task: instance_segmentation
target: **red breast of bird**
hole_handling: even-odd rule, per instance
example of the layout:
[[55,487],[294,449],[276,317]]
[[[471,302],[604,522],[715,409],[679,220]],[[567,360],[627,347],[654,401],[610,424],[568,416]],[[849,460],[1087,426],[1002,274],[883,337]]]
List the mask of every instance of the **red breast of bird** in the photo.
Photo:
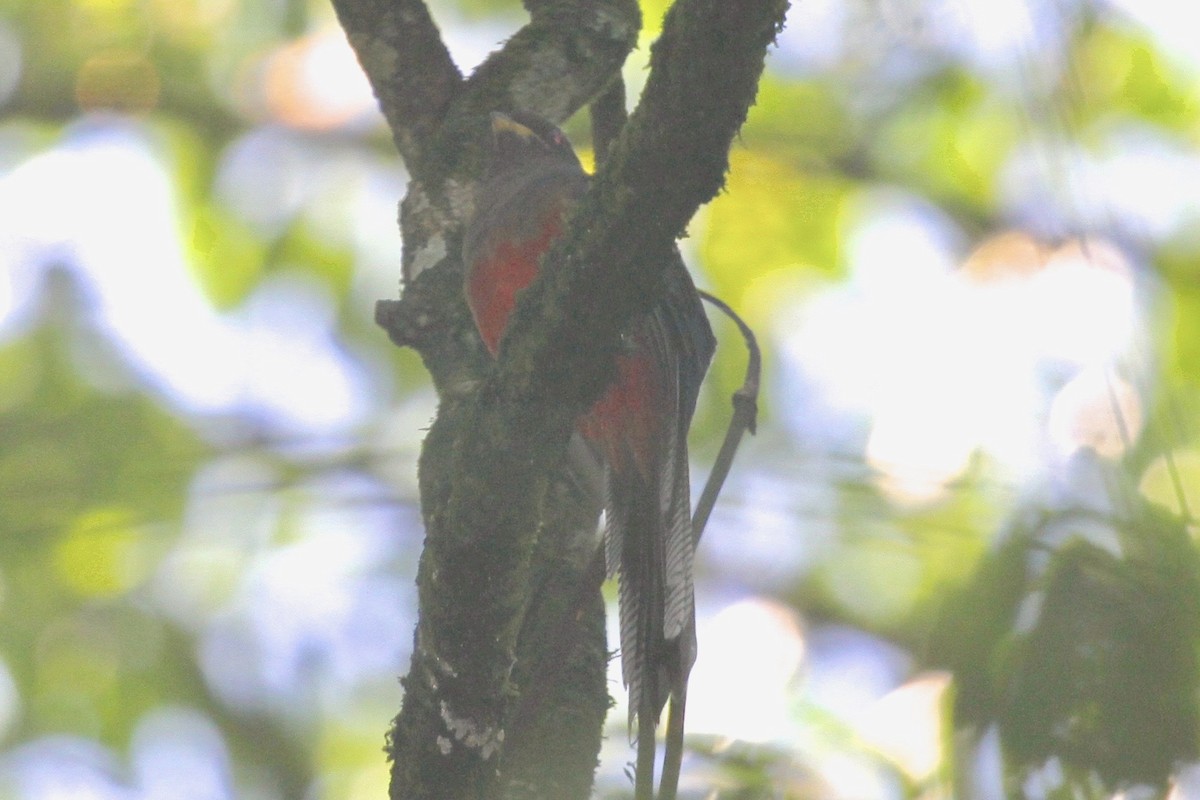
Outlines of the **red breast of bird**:
[[[486,179],[480,191],[476,213],[466,235],[463,254],[467,269],[466,298],[484,344],[495,356],[520,292],[538,275],[540,259],[563,232],[565,221],[588,185],[588,179],[572,153],[569,160],[554,152],[500,169]],[[635,327],[625,351],[617,357],[616,378],[598,402],[578,423],[579,432],[599,449],[610,468],[620,471],[632,465],[645,476],[653,469],[654,439],[661,434],[662,383]]]

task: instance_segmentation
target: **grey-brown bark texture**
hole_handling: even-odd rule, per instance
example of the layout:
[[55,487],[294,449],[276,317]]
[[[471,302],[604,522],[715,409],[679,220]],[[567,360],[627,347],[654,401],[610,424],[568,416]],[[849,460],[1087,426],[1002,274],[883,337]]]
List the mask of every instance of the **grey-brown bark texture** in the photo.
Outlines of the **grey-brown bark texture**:
[[635,0],[525,0],[530,22],[465,80],[452,62],[427,9],[420,0],[334,0],[338,16],[372,84],[413,180],[401,205],[405,289],[399,301],[381,301],[376,318],[397,344],[417,349],[433,378],[441,403],[420,455],[419,477],[426,541],[418,572],[419,619],[403,705],[389,736],[392,798],[582,798],[589,795],[607,707],[604,607],[597,591],[582,591],[595,544],[596,501],[568,477],[563,455],[577,417],[599,397],[611,375],[621,328],[656,299],[677,239],[695,210],[719,191],[728,163],[728,149],[753,100],[766,49],[782,24],[787,0],[677,0],[652,51],[651,73],[639,105],[614,140],[589,192],[561,240],[544,259],[542,276],[522,296],[494,365],[477,339],[462,296],[461,231],[470,210],[488,131],[488,111],[526,110],[559,124],[610,86],[637,37],[641,16]]

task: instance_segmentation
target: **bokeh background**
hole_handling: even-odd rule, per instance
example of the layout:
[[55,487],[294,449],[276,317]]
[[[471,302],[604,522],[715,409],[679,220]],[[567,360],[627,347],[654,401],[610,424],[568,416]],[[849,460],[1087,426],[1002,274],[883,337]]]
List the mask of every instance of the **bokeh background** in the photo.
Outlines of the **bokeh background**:
[[[371,321],[374,300],[397,296],[401,243],[394,218],[407,178],[328,3],[310,0],[0,0],[0,798],[355,799],[386,796],[383,735],[399,706],[415,616],[414,578],[421,540],[414,461],[436,401],[417,357],[393,347]],[[757,329],[767,357],[760,435],[746,444],[706,535],[698,565],[701,655],[692,680],[686,790],[695,797],[946,798],[954,753],[946,713],[949,677],[917,657],[940,603],[1022,513],[1113,503],[1111,475],[1179,517],[1200,503],[1200,13],[1179,0],[804,0],[793,7],[732,160],[726,191],[696,217],[683,248],[698,282],[726,299]],[[524,21],[516,1],[440,0],[431,4],[456,61],[469,71]],[[697,482],[715,453],[746,358],[735,330],[715,319],[721,344],[692,435]],[[629,795],[624,714],[613,714],[598,781],[599,797]],[[624,71],[634,99],[666,0],[646,0],[644,40]],[[586,114],[567,133],[587,152]],[[999,767],[984,757],[975,769],[994,784]]]

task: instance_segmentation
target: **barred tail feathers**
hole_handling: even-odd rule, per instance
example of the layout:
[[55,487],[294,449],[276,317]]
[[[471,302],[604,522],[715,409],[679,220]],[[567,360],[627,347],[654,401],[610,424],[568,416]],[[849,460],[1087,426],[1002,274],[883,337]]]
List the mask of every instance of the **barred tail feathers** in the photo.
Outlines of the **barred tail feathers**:
[[[711,336],[689,280],[686,293],[679,290],[635,326],[631,338],[653,377],[651,408],[636,409],[654,413],[653,436],[630,436],[628,428],[619,442],[611,442],[606,472],[605,505],[607,520],[605,543],[607,573],[619,575],[619,608],[623,680],[629,691],[629,725],[632,732],[634,719],[649,716],[651,728],[656,725],[668,697],[681,694],[696,657],[693,574],[695,542],[691,513],[687,436],[700,379],[711,355]],[[692,312],[699,312],[698,333],[693,337],[686,322],[694,321]],[[643,710],[642,697],[650,701]]]
[[[620,470],[609,469],[607,547],[617,563],[622,676],[629,693],[629,727],[632,734],[636,718],[639,727],[638,735],[653,735],[653,727],[671,689],[667,659],[670,649],[664,635],[664,576],[665,550],[660,532],[659,504],[657,487],[648,485],[637,470]],[[644,722],[643,698],[647,700],[652,711],[651,730],[647,732],[639,729]]]
[[[637,719],[640,737],[646,710],[642,706],[643,696],[648,700],[650,737],[668,698],[684,686],[696,655],[691,561],[693,548],[687,493],[675,498],[664,508],[669,479],[686,488],[686,473],[673,477],[668,469],[651,477],[651,483],[637,470],[619,471],[610,468],[607,474],[606,511],[608,518],[606,533],[606,558],[618,574],[619,620],[623,682],[629,691],[628,722],[631,734]],[[672,516],[686,520],[685,526]]]
[[689,470],[686,443],[683,439],[687,434],[676,425],[668,425],[668,433],[660,478],[659,495],[661,532],[664,548],[664,599],[663,636],[668,639],[677,639],[694,616],[694,601],[693,578],[695,542],[691,518]]

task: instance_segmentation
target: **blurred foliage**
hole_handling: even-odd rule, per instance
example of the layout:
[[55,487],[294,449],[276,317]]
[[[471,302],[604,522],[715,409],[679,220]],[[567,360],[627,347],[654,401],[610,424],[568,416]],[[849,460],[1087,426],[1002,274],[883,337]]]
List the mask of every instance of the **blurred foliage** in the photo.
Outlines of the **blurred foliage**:
[[1130,513],[1106,514],[1079,510],[1019,523],[981,566],[977,577],[952,598],[930,644],[930,660],[953,669],[958,678],[957,714],[959,723],[981,729],[997,724],[1014,772],[1010,778],[1016,786],[1051,759],[1059,759],[1065,772],[1086,786],[1089,773],[1099,775],[1112,791],[1130,783],[1162,785],[1175,764],[1195,761],[1200,730],[1196,692],[1200,676],[1196,647],[1200,629],[1200,565],[1189,533],[1179,520],[1140,501]]
[[[721,611],[735,598],[758,598],[780,626],[739,646],[704,636],[700,666],[741,655],[737,670],[690,693],[702,723],[684,770],[688,797],[966,797],[971,760],[997,725],[1013,796],[1102,796],[1129,782],[1161,783],[1196,751],[1197,577],[1189,514],[1200,502],[1200,280],[1195,185],[1200,88],[1196,63],[1116,7],[1020,2],[1045,38],[997,49],[989,38],[1004,22],[969,24],[960,3],[797,3],[731,161],[726,190],[694,220],[687,249],[699,281],[727,299],[759,332],[768,361],[763,432],[744,452],[701,549],[701,609]],[[385,794],[382,735],[396,708],[412,630],[411,582],[422,536],[415,504],[415,453],[434,406],[419,359],[391,347],[370,320],[374,300],[397,292],[399,248],[394,219],[405,176],[324,0],[0,0],[0,798],[49,798],[83,785],[96,797],[158,796],[163,786],[195,786],[195,797],[366,798]],[[1004,342],[1038,354],[1031,426],[1050,426],[1059,390],[1092,363],[1039,341],[1071,333],[1035,323],[1046,301],[1024,300],[981,322],[972,291],[1015,295],[1046,282],[1057,245],[1083,232],[1120,247],[1137,282],[1136,342],[1107,364],[1136,388],[1146,410],[1125,457],[1104,465],[1110,481],[1081,490],[1051,460],[1006,459],[1002,442],[980,442],[924,496],[905,496],[885,460],[874,458],[872,402],[927,393],[1006,369],[1009,350],[976,347],[957,361],[938,357],[980,323],[1004,328]],[[517,0],[446,0],[432,4],[455,55],[469,68],[521,24]],[[735,335],[718,321],[723,343],[696,420],[698,467],[714,452],[743,366]],[[870,729],[919,682],[921,668],[953,668],[954,684],[904,711],[900,743]],[[899,426],[913,432],[917,466],[931,469],[940,435],[960,423],[936,413]],[[644,2],[645,32],[625,76],[635,92],[667,1]],[[153,178],[90,180],[116,154],[149,161]],[[1026,228],[1020,259],[991,238],[997,264],[981,257],[986,236]],[[617,754],[599,772],[599,796],[628,795]],[[930,279],[924,256],[963,267],[943,284]],[[832,341],[809,327],[822,318],[842,323]],[[858,374],[831,389],[831,364]],[[976,736],[965,749],[942,716]],[[1121,510],[1078,511],[1117,496]],[[587,148],[582,114],[567,130]],[[737,708],[701,708],[728,693]]]

